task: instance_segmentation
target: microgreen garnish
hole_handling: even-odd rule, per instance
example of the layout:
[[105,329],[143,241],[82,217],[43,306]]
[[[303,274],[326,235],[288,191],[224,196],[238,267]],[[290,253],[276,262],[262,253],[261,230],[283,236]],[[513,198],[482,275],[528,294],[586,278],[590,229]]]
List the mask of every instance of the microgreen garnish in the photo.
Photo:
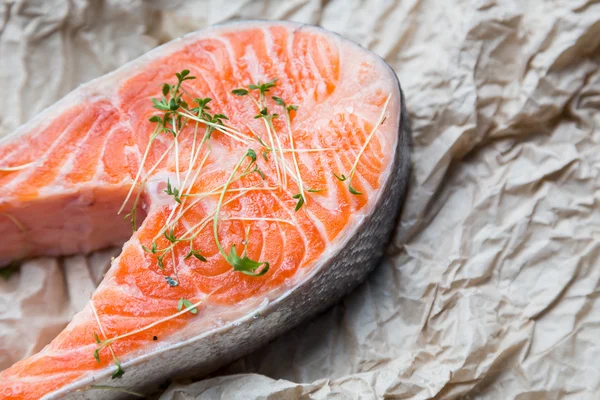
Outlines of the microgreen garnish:
[[113,373],[111,377],[112,379],[116,379],[121,378],[124,374],[125,373],[120,363],[116,358],[114,361],[117,367],[117,370]]
[[162,270],[164,270],[164,263],[163,258],[164,260],[164,254],[162,255],[157,257],[157,263],[158,267]]
[[187,259],[193,256],[194,257],[199,260],[205,262],[207,262],[207,259],[201,254],[199,250],[194,250],[194,249],[190,247],[190,251],[189,252],[185,257],[184,259]]
[[[235,245],[232,245],[231,249],[229,254],[225,257],[229,264],[233,266],[234,271],[237,271],[247,275],[254,276],[261,276],[267,273],[269,269],[269,262],[261,262],[255,261],[251,259],[244,255],[243,257],[239,257],[236,252]],[[263,264],[264,266],[262,269],[258,270]]]
[[265,93],[269,91],[269,89],[275,86],[275,82],[279,79],[277,78],[274,79],[265,83],[261,83],[260,80],[257,84],[253,84],[246,86],[251,90],[259,90],[260,93],[263,97]]
[[335,173],[332,174],[339,180],[342,181],[342,182],[346,180],[347,178],[344,174],[340,174],[339,176]]
[[295,198],[293,199],[298,199],[295,209],[296,212],[304,205],[305,201],[305,199],[303,195],[299,193],[291,197]]
[[232,93],[237,95],[240,96],[244,96],[249,94],[248,90],[240,88],[241,89],[236,89],[232,90]]
[[154,242],[153,241],[151,248],[147,248],[147,247],[143,245],[141,246],[144,251],[152,254],[156,254],[157,250],[157,244]]
[[174,228],[169,229],[171,230],[166,230],[163,235],[168,241],[172,243],[176,243],[178,240],[174,232]]
[[360,192],[353,188],[352,186],[348,185],[348,186],[350,193],[354,194],[355,195],[362,195],[362,192]]
[[180,193],[178,189],[174,187],[171,186],[170,179],[168,179],[167,184],[167,189],[166,189],[163,191],[169,195],[169,196],[173,196],[174,200],[178,203],[181,204]]
[[310,188],[312,189],[307,189],[308,192],[314,193],[318,193],[323,191],[323,189],[314,189]]
[[193,314],[197,314],[198,311],[196,307],[189,300],[182,298],[179,299],[177,306],[177,310],[180,311],[185,308],[185,309],[189,309],[189,312]]

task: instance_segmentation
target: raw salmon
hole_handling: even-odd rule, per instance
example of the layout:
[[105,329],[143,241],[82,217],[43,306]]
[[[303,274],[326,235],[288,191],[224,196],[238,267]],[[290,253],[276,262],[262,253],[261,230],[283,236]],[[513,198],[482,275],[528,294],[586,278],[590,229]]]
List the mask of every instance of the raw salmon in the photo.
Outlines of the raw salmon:
[[77,89],[0,143],[0,232],[0,259],[5,263],[24,257],[81,253],[113,245],[124,245],[88,304],[51,343],[41,351],[0,373],[1,399],[115,398],[148,393],[170,377],[200,376],[242,356],[332,304],[364,278],[381,257],[404,198],[410,162],[410,134],[402,93],[394,72],[378,56],[324,29],[287,22],[244,22],[212,27],[166,44],[115,71]]

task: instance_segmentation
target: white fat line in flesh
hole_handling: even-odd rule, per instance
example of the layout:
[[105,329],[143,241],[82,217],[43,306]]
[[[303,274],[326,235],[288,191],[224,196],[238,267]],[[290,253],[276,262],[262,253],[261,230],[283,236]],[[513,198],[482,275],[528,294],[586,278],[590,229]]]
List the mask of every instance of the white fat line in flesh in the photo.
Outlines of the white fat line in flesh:
[[[304,255],[299,264],[300,266],[304,261],[308,252],[307,250],[310,243],[305,233],[304,229],[300,229],[300,225],[297,217],[296,212],[292,212],[286,204],[279,197],[272,193],[272,198],[276,201],[294,222],[298,232],[304,243],[305,250],[304,251]],[[306,208],[302,210],[310,221],[317,229],[317,230],[322,237],[325,244],[329,244],[325,232],[324,227],[317,225],[314,221],[314,217],[315,216],[311,217],[312,213]]]
[[145,174],[142,180],[140,180],[144,183],[145,183],[154,171],[160,164],[168,154],[173,147],[175,142],[171,142],[170,144],[161,156],[149,170]]
[[270,31],[270,30],[264,27],[260,27],[265,39],[265,47],[267,51],[269,59],[273,60],[272,65],[277,65],[278,77],[285,77],[281,80],[290,81],[291,79],[284,67],[286,64],[286,62],[280,59],[276,51],[275,53],[273,50],[274,46],[273,36]]
[[[105,333],[102,325],[98,315],[92,299],[90,299],[89,303],[94,316],[100,331],[103,337],[103,340],[106,341],[107,337]],[[112,356],[114,361],[118,360],[110,344],[108,344],[107,348],[108,347],[110,352]]]
[[314,76],[316,85],[313,86],[316,91],[318,91],[320,87],[326,87],[327,78],[323,76],[323,75],[316,64],[311,54],[310,55],[310,50],[312,50],[314,46],[314,42],[310,44],[309,50],[306,54],[306,59],[308,59],[308,63],[307,67],[310,69]]
[[71,152],[71,153],[67,159],[60,168],[58,173],[51,184],[51,185],[64,183],[65,177],[73,170],[73,166],[79,155],[83,153],[84,150],[83,145],[85,144],[92,134],[97,125],[102,122],[100,119],[96,119],[89,128],[85,135],[77,140],[75,146],[75,151]]
[[[304,85],[304,80],[298,78],[298,71],[295,62],[289,62],[289,68],[292,74],[291,81],[298,83],[300,87],[297,89],[301,89],[303,92],[302,98],[307,98],[307,91]],[[294,40],[296,29],[292,30],[287,30],[287,35],[288,33],[286,51],[287,60],[295,60],[296,58],[293,51]]]
[[[48,159],[50,153],[51,154],[58,145],[62,138],[69,132],[73,129],[73,126],[78,119],[79,115],[71,120],[67,126],[58,136],[52,143],[48,149],[34,162],[39,165],[43,165]],[[36,169],[30,168],[32,169],[26,169],[14,179],[4,186],[3,189],[7,191],[11,190],[13,188],[31,176]]]
[[[326,53],[322,40],[326,41],[330,44],[328,38],[323,36],[318,38],[316,44],[317,48],[317,52],[320,58],[322,63],[325,67],[327,75],[332,78],[334,77],[333,69],[331,64],[327,58]],[[337,47],[337,43],[334,49],[339,54]]]
[[350,184],[355,173],[359,161],[366,148],[370,142],[372,138],[375,133],[379,128],[387,110],[387,107],[391,98],[391,93],[387,98],[384,105],[383,109],[377,122],[374,126],[366,141],[362,147],[353,165],[352,169],[348,178],[348,184]]
[[114,132],[118,131],[118,128],[121,128],[121,123],[116,123],[118,124],[113,125],[107,135],[106,138],[103,142],[102,148],[99,154],[97,166],[96,170],[92,179],[92,181],[100,181],[106,173],[105,165],[104,165],[103,161],[108,143],[111,143],[112,136],[114,135]]
[[[186,235],[192,233],[193,238],[194,237],[201,232],[201,231],[214,217],[216,210],[216,206],[215,209],[203,219],[191,228],[190,228],[184,233],[183,238],[186,238]],[[226,201],[224,201],[221,207],[226,205],[230,203],[243,196],[247,192],[243,192],[234,196]]]
[[[233,75],[236,81],[237,87],[242,87],[242,80],[240,72],[238,68],[238,64],[236,61],[236,57],[230,42],[229,39],[218,36],[214,39],[219,42],[226,48],[226,52],[229,64],[229,66],[233,72]],[[220,67],[223,68],[223,66]]]

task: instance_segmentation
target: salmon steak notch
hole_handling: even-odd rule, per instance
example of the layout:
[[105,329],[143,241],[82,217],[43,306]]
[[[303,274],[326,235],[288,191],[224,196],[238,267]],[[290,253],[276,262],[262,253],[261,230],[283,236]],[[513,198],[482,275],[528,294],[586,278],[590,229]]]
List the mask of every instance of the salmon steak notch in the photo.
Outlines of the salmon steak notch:
[[172,41],[79,88],[0,141],[0,232],[0,266],[25,258],[86,253],[112,246],[123,246],[88,303],[47,347],[0,373],[0,399],[109,399],[148,396],[172,378],[199,378],[247,354],[337,302],[364,279],[381,260],[404,201],[410,173],[411,134],[403,96],[396,74],[380,57],[350,41],[318,27],[282,21],[244,21],[211,27]]

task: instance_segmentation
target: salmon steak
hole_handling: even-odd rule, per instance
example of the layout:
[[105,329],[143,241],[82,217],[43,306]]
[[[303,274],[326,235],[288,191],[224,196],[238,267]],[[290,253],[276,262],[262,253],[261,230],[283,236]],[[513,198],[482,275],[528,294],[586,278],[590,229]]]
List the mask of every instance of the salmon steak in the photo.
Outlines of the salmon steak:
[[404,200],[410,169],[411,136],[403,95],[395,73],[381,58],[356,44],[321,28],[288,22],[251,21],[224,24],[192,33],[163,45],[115,71],[79,87],[0,142],[0,232],[0,266],[25,258],[85,253],[112,246],[123,246],[87,305],[47,347],[0,373],[0,399],[107,399],[149,396],[171,378],[199,378],[245,355],[334,304],[360,282],[380,262]]

